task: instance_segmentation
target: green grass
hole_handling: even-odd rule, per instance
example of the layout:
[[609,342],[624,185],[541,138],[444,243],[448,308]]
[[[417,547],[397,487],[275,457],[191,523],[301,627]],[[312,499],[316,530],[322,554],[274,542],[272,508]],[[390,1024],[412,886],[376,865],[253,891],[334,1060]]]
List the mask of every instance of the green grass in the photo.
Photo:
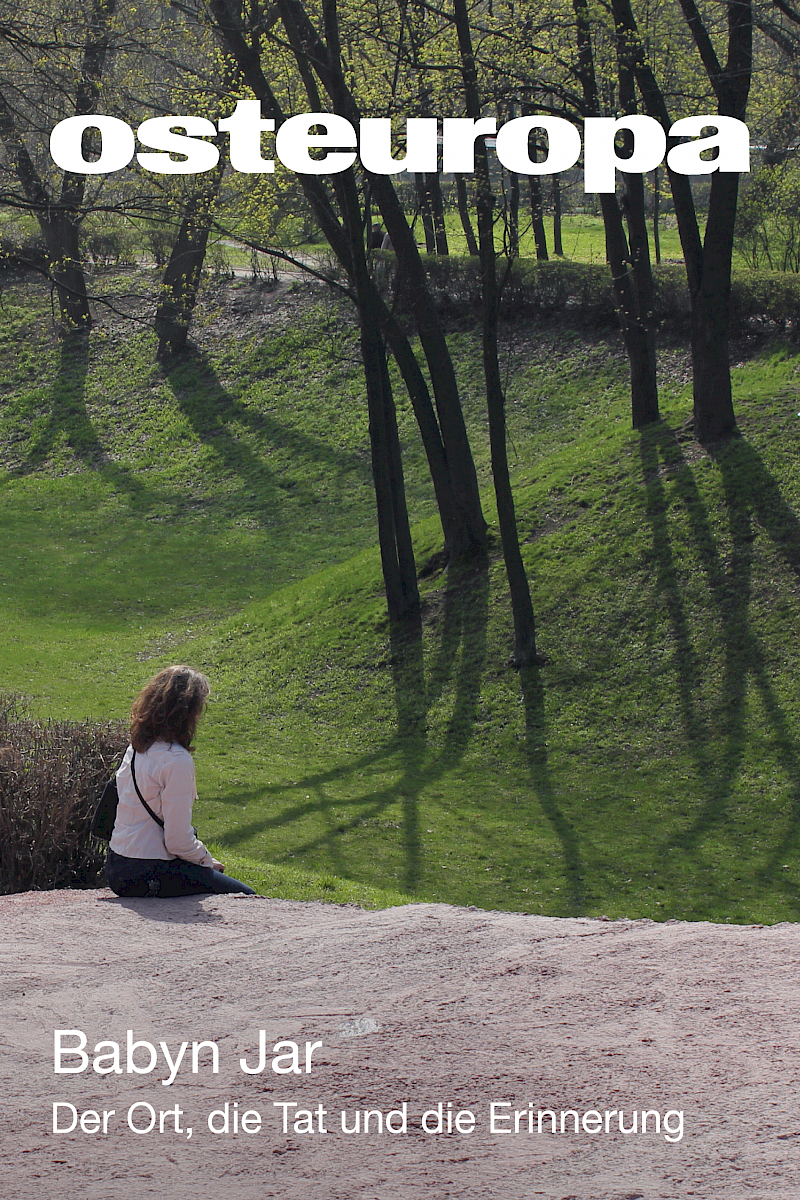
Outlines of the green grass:
[[[188,661],[211,674],[215,693],[198,737],[199,824],[230,869],[272,894],[359,902],[376,889],[402,897],[547,913],[771,922],[800,919],[800,769],[797,630],[800,605],[798,361],[790,347],[766,346],[734,371],[736,403],[745,438],[709,457],[681,432],[690,408],[685,352],[669,346],[661,359],[664,424],[640,436],[630,431],[626,376],[617,339],[562,327],[508,326],[503,345],[518,515],[546,665],[522,677],[509,666],[511,631],[503,572],[495,554],[490,568],[425,577],[422,626],[397,633],[387,627],[376,552],[364,409],[353,330],[335,309],[292,294],[261,319],[235,325],[209,294],[198,330],[203,349],[171,374],[155,368],[151,336],[117,324],[90,336],[88,350],[65,353],[47,333],[35,293],[24,289],[5,294],[0,496],[0,686],[31,695],[39,712],[59,716],[123,717],[135,688],[166,661]],[[441,541],[413,418],[403,402],[399,414],[418,562],[434,555]],[[477,337],[452,336],[488,517],[493,520]]]
[[[605,236],[602,217],[586,213],[565,213],[562,219],[562,241],[565,258],[576,262],[606,263]],[[660,248],[663,261],[683,262],[683,253],[674,217],[662,217],[660,232]],[[468,253],[467,243],[457,211],[446,211],[445,219],[449,253],[462,257]],[[290,253],[326,260],[330,257],[330,251],[324,243],[296,243],[289,237],[284,239],[279,234],[274,244],[281,246],[285,241]],[[251,251],[233,245],[219,245],[218,252],[231,267],[249,267],[251,263]],[[536,249],[529,220],[523,214],[520,221],[520,257],[536,259]],[[549,253],[553,258],[553,217],[545,216],[545,229]],[[419,217],[414,227],[417,241],[424,247],[424,231]],[[502,252],[502,227],[498,223],[496,240],[497,252]],[[650,227],[650,247],[651,259],[655,264],[655,250]]]
[[227,874],[246,881],[255,888],[259,895],[297,901],[319,901],[327,903],[356,905],[366,909],[377,909],[413,903],[414,897],[400,892],[369,886],[327,874],[318,875],[298,867],[276,865],[233,853],[227,848],[212,842],[208,846],[224,865]]
[[[565,213],[562,218],[562,242],[565,259],[574,261],[596,263],[606,263],[605,235],[602,216],[582,213]],[[667,261],[683,261],[683,254],[674,218],[662,219],[660,230],[660,246],[662,258]],[[448,247],[451,254],[464,255],[468,252],[465,235],[457,212],[447,212],[446,217],[446,229],[448,237]],[[520,222],[520,257],[536,259],[536,249],[529,218],[521,211]],[[549,254],[553,258],[553,217],[546,215],[544,223]],[[502,250],[502,226],[498,223],[496,241],[498,251]],[[650,257],[655,263],[655,249],[652,236],[652,223],[650,223]],[[424,233],[419,220],[416,227],[418,241],[424,242]]]

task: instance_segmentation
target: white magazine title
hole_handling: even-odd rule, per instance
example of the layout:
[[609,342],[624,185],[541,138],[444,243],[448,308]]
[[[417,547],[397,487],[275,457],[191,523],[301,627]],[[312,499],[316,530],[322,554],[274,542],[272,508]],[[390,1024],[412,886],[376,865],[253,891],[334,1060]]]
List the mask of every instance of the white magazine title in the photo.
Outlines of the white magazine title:
[[[491,139],[499,162],[507,169],[522,175],[552,175],[574,168],[583,154],[584,190],[588,193],[611,193],[616,187],[616,171],[642,173],[654,170],[664,162],[671,171],[685,175],[750,171],[750,139],[747,124],[731,117],[709,114],[680,118],[666,131],[658,121],[647,116],[589,117],[583,121],[583,138],[576,125],[564,118],[544,115],[514,118],[498,126],[496,118],[406,118],[404,156],[393,154],[391,118],[363,118],[355,125],[341,115],[307,112],[284,120],[276,131],[276,121],[262,117],[260,100],[239,99],[232,114],[215,122],[197,115],[169,115],[146,119],[135,130],[121,118],[103,115],[74,116],[61,121],[49,136],[52,161],[66,171],[87,175],[107,175],[128,168],[135,159],[144,170],[163,175],[190,175],[215,169],[222,154],[214,139],[227,133],[229,161],[234,171],[249,174],[274,172],[275,158],[263,156],[262,134],[274,135],[274,154],[284,167],[299,174],[328,175],[347,170],[358,160],[365,170],[380,175],[430,173],[474,174],[476,140]],[[89,159],[84,153],[84,135],[91,130],[99,132],[99,152]],[[615,141],[620,131],[629,131],[629,154],[621,155]],[[532,143],[547,147],[544,159],[531,158]],[[667,137],[684,139],[667,151]]]

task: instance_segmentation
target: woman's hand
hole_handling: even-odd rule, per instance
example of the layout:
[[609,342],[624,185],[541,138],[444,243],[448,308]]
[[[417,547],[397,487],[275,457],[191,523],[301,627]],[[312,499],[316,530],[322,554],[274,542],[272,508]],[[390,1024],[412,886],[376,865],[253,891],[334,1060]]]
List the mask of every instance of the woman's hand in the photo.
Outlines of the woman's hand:
[[212,869],[220,872],[224,873],[224,864],[215,859],[212,858]]

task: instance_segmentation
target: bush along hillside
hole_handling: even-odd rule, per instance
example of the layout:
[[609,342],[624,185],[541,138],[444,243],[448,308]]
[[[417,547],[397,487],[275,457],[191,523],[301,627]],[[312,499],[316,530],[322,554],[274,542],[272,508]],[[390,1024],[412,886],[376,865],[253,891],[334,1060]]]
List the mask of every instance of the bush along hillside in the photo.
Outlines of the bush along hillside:
[[120,722],[102,725],[89,722],[43,722],[32,719],[18,699],[0,695],[0,893],[59,887],[92,887],[101,882],[103,856],[99,842],[89,834],[89,822],[101,792],[128,742]]
[[[797,360],[794,349],[745,326],[736,347],[735,398],[742,437],[704,451],[691,437],[687,358],[680,343],[661,345],[661,422],[633,434],[618,334],[564,317],[508,320],[502,328],[509,430],[519,527],[534,594],[542,665],[519,672],[510,667],[511,627],[495,532],[488,560],[443,570],[439,529],[412,415],[401,404],[399,418],[422,599],[421,619],[388,626],[376,550],[363,403],[351,316],[318,290],[269,293],[237,283],[223,308],[210,290],[198,315],[197,348],[172,368],[156,366],[152,335],[115,319],[67,348],[48,333],[34,294],[21,287],[5,296],[7,345],[32,347],[3,357],[7,400],[2,413],[4,544],[0,560],[0,682],[31,697],[37,715],[123,718],[135,689],[164,662],[187,661],[210,673],[215,693],[198,737],[199,823],[224,860],[259,862],[276,891],[293,871],[336,900],[341,882],[414,898],[547,913],[768,922],[800,917],[797,814],[800,801],[797,666],[800,471]],[[450,333],[487,514],[493,520],[477,337],[465,323]]]

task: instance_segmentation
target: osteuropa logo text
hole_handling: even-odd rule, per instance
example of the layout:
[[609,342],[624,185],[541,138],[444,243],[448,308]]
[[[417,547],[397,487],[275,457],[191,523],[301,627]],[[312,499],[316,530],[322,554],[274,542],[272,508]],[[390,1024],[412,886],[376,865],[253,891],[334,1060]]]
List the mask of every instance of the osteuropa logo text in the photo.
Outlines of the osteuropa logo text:
[[[750,140],[748,126],[735,118],[710,114],[680,118],[667,130],[651,116],[589,117],[582,122],[583,138],[576,124],[557,116],[517,117],[499,125],[496,118],[406,118],[404,156],[395,158],[392,146],[392,121],[388,118],[364,118],[354,124],[341,115],[320,112],[295,115],[280,123],[262,117],[260,100],[239,99],[232,114],[215,122],[198,115],[170,115],[146,119],[134,130],[124,119],[104,115],[73,116],[60,122],[50,134],[50,155],[58,167],[77,174],[102,175],[124,170],[135,161],[146,171],[168,175],[196,174],[215,169],[222,153],[215,139],[227,134],[231,169],[243,173],[273,173],[276,159],[263,154],[262,135],[274,135],[274,155],[286,168],[299,174],[329,175],[344,171],[359,161],[364,170],[381,175],[426,172],[473,174],[476,140],[493,138],[498,161],[509,170],[524,175],[553,175],[574,167],[583,154],[584,191],[605,194],[615,190],[616,172],[645,173],[664,163],[672,172],[687,175],[750,171]],[[84,155],[84,134],[91,130],[99,132],[100,152],[90,160]],[[530,140],[533,133],[548,146],[542,162],[531,158]],[[632,150],[624,157],[619,154],[614,140],[621,131],[629,131]],[[667,137],[685,139],[667,150]]]

